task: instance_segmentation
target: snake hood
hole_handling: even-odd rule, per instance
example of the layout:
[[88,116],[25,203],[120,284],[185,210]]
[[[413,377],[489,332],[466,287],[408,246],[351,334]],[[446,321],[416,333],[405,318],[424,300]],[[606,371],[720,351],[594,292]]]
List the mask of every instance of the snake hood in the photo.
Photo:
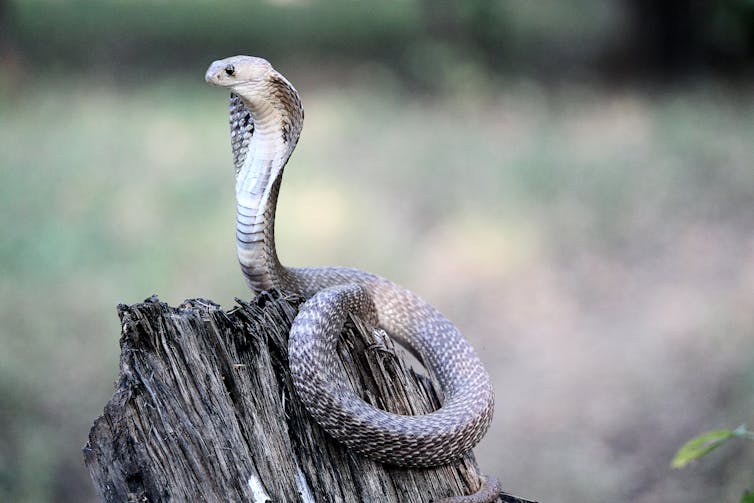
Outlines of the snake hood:
[[[292,149],[298,140],[303,122],[303,109],[298,93],[291,83],[265,59],[251,56],[234,56],[212,62],[205,75],[206,82],[212,85],[229,88],[234,95],[240,97],[253,117],[254,122],[260,123],[268,119],[271,123],[277,120],[282,126],[283,141]],[[271,112],[274,117],[267,117]]]

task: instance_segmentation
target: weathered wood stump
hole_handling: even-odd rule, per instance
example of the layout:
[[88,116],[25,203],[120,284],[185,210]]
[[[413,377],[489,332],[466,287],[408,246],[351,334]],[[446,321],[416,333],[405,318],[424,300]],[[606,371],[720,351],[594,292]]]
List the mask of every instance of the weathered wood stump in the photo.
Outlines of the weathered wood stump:
[[[404,469],[382,465],[351,452],[332,439],[311,419],[292,388],[287,361],[287,335],[302,298],[271,291],[226,312],[213,302],[194,298],[175,309],[153,297],[138,305],[117,307],[122,324],[120,374],[115,393],[92,428],[83,456],[102,501],[110,502],[206,501],[287,502],[347,502],[370,501],[397,502],[431,502],[443,497],[473,493],[481,483],[473,454],[452,465],[429,469]],[[430,381],[405,365],[391,342],[356,319],[347,325],[338,348],[340,370],[364,399],[382,409],[405,414],[427,413],[440,404]],[[499,501],[522,502],[526,501],[503,495]]]

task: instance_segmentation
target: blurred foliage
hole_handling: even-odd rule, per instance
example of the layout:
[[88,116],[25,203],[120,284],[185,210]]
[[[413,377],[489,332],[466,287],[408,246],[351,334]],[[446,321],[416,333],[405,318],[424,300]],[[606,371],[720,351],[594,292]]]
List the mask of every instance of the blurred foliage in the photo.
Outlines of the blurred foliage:
[[465,2],[413,0],[390,2],[355,2],[348,0],[263,2],[191,0],[180,2],[137,0],[127,2],[116,0],[91,1],[15,0],[0,6],[0,25],[6,33],[0,40],[20,53],[35,74],[43,63],[45,71],[84,72],[117,70],[116,79],[142,80],[156,72],[185,71],[188,62],[207,61],[235,53],[256,54],[278,62],[278,66],[308,64],[316,67],[355,64],[379,64],[413,85],[434,89],[455,73],[483,72],[491,76],[529,74],[552,80],[572,76],[614,76],[678,75],[690,71],[736,76],[750,75],[754,54],[754,3],[750,0],[723,0],[715,2],[676,0],[665,2],[638,0],[510,1],[471,0]]
[[[500,414],[497,421],[519,417],[526,423],[497,428],[480,447],[483,467],[514,480],[512,490],[547,500],[559,494],[571,501],[622,501],[630,489],[650,492],[678,439],[667,433],[745,413],[750,387],[735,388],[729,376],[746,370],[739,341],[751,340],[745,316],[750,292],[745,263],[754,197],[751,146],[754,142],[754,97],[733,97],[712,87],[653,97],[573,88],[547,92],[535,84],[428,102],[366,82],[362,86],[302,88],[308,121],[281,194],[278,235],[284,262],[297,265],[348,264],[384,274],[427,295],[474,336],[497,379],[496,388],[521,415]],[[201,80],[152,80],[146,85],[123,89],[92,79],[31,82],[17,101],[0,101],[0,160],[4,182],[0,187],[0,422],[0,501],[92,501],[91,488],[79,454],[91,422],[109,397],[117,363],[116,302],[136,302],[155,292],[173,304],[193,296],[205,296],[230,307],[233,297],[248,295],[234,257],[232,178],[226,124],[226,96],[204,86]],[[719,481],[735,484],[738,470],[725,476],[693,474],[681,484],[686,501],[707,501],[720,494]],[[522,376],[550,376],[546,389],[577,379],[578,401],[565,389],[559,397],[532,400]],[[588,361],[558,357],[539,370],[534,362],[551,347],[559,354],[575,347]],[[677,307],[680,299],[701,295],[710,317]],[[596,466],[625,473],[602,487],[593,487]],[[502,445],[512,452],[541,452],[522,465],[499,453]],[[611,435],[606,454],[588,450],[603,435]],[[623,448],[649,431],[659,432],[645,446]],[[633,326],[660,312],[659,327]],[[627,301],[630,323],[614,313]],[[681,335],[673,331],[681,322],[673,316],[691,320]],[[555,279],[542,280],[542,273],[563,268]],[[543,341],[552,319],[560,329]],[[599,412],[616,410],[617,419],[604,419]],[[585,318],[586,329],[572,329],[578,317]],[[599,372],[619,377],[607,386]],[[671,486],[681,475],[662,474]],[[587,438],[558,430],[587,431]],[[530,343],[537,351],[510,348]],[[680,494],[664,486],[660,494]]]

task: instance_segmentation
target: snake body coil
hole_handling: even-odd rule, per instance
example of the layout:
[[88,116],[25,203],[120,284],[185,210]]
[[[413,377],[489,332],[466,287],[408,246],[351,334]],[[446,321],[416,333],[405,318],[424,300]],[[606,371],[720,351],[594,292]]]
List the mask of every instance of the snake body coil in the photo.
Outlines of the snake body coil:
[[[231,92],[230,113],[232,150],[237,176],[237,251],[242,270],[250,287],[256,291],[274,288],[295,292],[307,298],[292,326],[289,345],[290,368],[296,390],[312,415],[332,436],[355,450],[381,462],[404,466],[430,466],[448,463],[472,449],[486,432],[492,417],[494,401],[490,379],[477,355],[453,324],[434,308],[413,293],[385,279],[364,271],[339,267],[313,268],[290,268],[281,266],[276,253],[274,239],[275,210],[283,170],[297,143],[303,125],[303,110],[298,94],[291,84],[265,60],[246,56],[238,56],[214,62],[206,73],[206,82],[229,88]],[[397,415],[376,408],[363,401],[334,375],[330,361],[335,353],[335,345],[348,313],[356,313],[380,327],[419,357],[440,384],[444,397],[442,408],[429,414],[416,416]]]

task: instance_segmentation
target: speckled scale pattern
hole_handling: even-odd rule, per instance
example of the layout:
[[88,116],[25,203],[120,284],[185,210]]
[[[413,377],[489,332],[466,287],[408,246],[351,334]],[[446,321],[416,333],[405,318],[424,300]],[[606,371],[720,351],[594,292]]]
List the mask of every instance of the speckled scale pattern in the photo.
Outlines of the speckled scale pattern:
[[[248,176],[250,169],[259,180],[268,180],[264,193],[239,195],[237,226],[239,260],[249,286],[256,291],[277,288],[297,293],[308,299],[301,307],[291,329],[289,345],[289,364],[296,391],[315,420],[336,439],[359,453],[385,463],[410,467],[435,466],[454,461],[473,448],[487,431],[493,415],[494,397],[489,376],[475,352],[456,327],[437,310],[412,292],[374,274],[346,267],[288,268],[280,265],[275,248],[274,235],[275,211],[283,170],[298,140],[303,124],[303,110],[297,91],[283,76],[275,72],[253,97],[231,94],[230,108],[231,140],[234,163],[239,177]],[[438,381],[443,394],[441,409],[425,415],[405,416],[380,410],[362,400],[334,371],[335,345],[349,313],[357,314],[389,334],[418,357]],[[447,503],[481,503],[495,500],[500,488],[495,484],[484,485],[476,495],[447,499]],[[255,111],[251,102],[262,105]],[[275,134],[271,148],[270,131]]]
[[[297,392],[312,415],[331,435],[356,451],[381,462],[412,467],[442,465],[457,459],[476,445],[489,427],[494,403],[492,389],[487,374],[473,350],[457,330],[434,309],[412,293],[382,278],[351,268],[313,268],[290,270],[300,292],[317,291],[301,308],[291,330],[289,346],[289,363]],[[348,313],[354,313],[374,322],[400,341],[411,345],[436,377],[444,394],[443,406],[433,413],[417,416],[403,416],[381,410],[365,402],[344,384],[341,376],[334,375],[332,359],[336,353],[335,347]],[[387,296],[398,300],[386,304],[381,302]]]
[[238,95],[231,93],[230,104],[229,108],[230,114],[230,132],[234,166],[237,174],[239,173],[245,161],[248,152],[249,146],[254,130],[254,124],[252,116],[250,112]]

